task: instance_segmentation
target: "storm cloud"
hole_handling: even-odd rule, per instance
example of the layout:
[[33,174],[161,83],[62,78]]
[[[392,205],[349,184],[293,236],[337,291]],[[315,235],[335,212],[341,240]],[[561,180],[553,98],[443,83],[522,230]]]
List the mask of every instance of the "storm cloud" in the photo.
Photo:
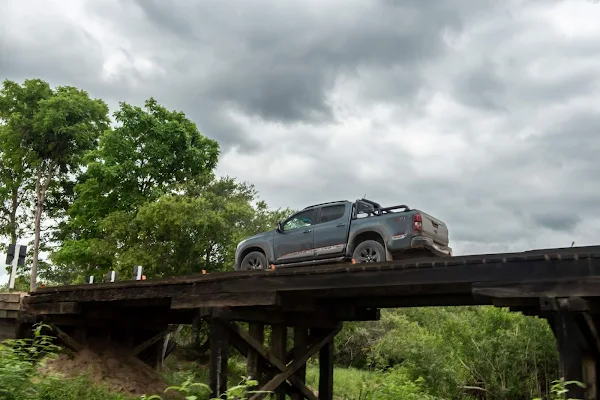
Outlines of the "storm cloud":
[[303,207],[313,203],[366,196],[385,204],[404,204],[420,208],[447,222],[455,254],[527,249],[600,243],[600,39],[600,5],[590,1],[510,1],[476,0],[454,1],[331,0],[287,1],[181,1],[137,0],[76,1],[4,0],[0,6],[0,77],[16,80],[39,77],[55,85],[76,85],[107,101],[114,110],[120,100],[139,104],[151,95],[166,106],[184,111],[204,134],[219,141],[223,153],[217,171],[255,184],[263,199],[275,207]]

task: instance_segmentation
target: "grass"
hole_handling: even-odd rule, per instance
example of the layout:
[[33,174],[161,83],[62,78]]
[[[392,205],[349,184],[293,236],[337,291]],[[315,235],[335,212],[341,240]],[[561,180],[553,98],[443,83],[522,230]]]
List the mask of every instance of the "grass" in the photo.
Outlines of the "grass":
[[[381,375],[380,373],[350,368],[334,368],[334,382],[335,398],[340,400],[345,399],[358,399],[363,385]],[[207,383],[209,377],[208,370],[208,366],[196,362],[183,360],[177,357],[170,356],[166,361],[164,375],[169,385],[176,385],[186,380],[187,378],[192,377],[194,382],[202,382]],[[246,372],[245,360],[235,357],[229,359],[228,369],[229,371],[229,387],[238,385]],[[306,381],[308,386],[315,391],[318,391],[319,371],[319,366],[311,362],[307,369],[307,377]],[[199,390],[196,395],[200,396],[203,392]]]
[[[379,375],[377,372],[373,372],[351,368],[334,368],[334,394],[336,399],[358,399],[364,384],[366,384]],[[308,366],[306,380],[307,384],[313,389],[318,390],[319,372],[319,366],[312,364]]]

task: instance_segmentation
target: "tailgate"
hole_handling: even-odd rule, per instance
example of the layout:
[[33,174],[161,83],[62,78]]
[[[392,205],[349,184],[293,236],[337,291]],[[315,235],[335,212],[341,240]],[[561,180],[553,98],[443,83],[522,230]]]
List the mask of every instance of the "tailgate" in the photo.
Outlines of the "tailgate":
[[439,244],[446,246],[449,244],[448,230],[446,224],[440,220],[428,214],[421,211],[417,211],[422,215],[422,229],[423,235],[432,239]]

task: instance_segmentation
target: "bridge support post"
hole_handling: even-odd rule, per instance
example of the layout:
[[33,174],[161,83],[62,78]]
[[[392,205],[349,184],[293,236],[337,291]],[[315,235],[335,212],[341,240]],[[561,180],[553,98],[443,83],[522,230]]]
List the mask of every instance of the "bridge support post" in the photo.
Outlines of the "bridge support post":
[[209,382],[209,386],[212,392],[212,397],[221,397],[227,390],[227,369],[228,361],[229,339],[229,331],[224,321],[218,318],[210,318],[209,322],[210,326],[210,359]]
[[[280,360],[285,360],[287,340],[287,327],[282,325],[272,325],[271,338],[271,350],[272,354]],[[283,385],[281,385],[275,389],[275,400],[285,400],[286,394],[286,387]]]
[[[258,367],[254,365],[264,365],[265,374],[258,379],[260,383],[258,392],[252,396],[251,400],[262,399],[270,393],[274,394],[279,398],[285,398],[285,394],[289,394],[294,400],[299,399],[317,400],[322,399],[332,400],[333,382],[333,340],[335,336],[341,329],[341,323],[331,329],[311,329],[309,336],[305,326],[298,328],[294,335],[294,348],[286,352],[287,327],[282,325],[275,325],[272,333],[271,350],[267,349],[254,335],[241,329],[235,322],[229,322],[229,339],[234,346],[253,363],[251,354],[255,354],[261,359],[255,364],[250,364],[248,370],[256,375]],[[307,361],[319,352],[320,357],[320,364],[322,369],[319,396],[318,398],[305,384],[305,374]],[[257,330],[255,326],[252,330]]]
[[[261,380],[263,380],[264,368],[262,368],[263,362],[258,352],[254,348],[250,346],[248,350],[247,363],[247,375],[252,379],[258,380],[261,383],[266,383]],[[264,323],[252,322],[249,325],[249,335],[258,343],[262,346],[264,345]]]
[[585,387],[573,384],[567,386],[567,398],[572,398],[590,400],[600,400],[597,385],[600,356],[600,337],[598,333],[598,314],[591,313],[596,307],[580,297],[573,297],[569,298],[546,298],[542,299],[541,307],[543,312],[548,312],[546,316],[555,335],[560,358],[559,371],[565,381],[575,381],[583,383]]
[[[308,345],[308,328],[303,326],[299,326],[294,328],[294,347],[292,356],[295,358],[301,357],[304,350]],[[306,379],[306,365],[299,368],[295,375],[300,382],[305,383]],[[294,391],[291,395],[291,400],[304,400],[305,398],[300,391]]]
[[320,371],[319,376],[319,400],[333,400],[333,384],[334,362],[333,358],[334,354],[334,343],[333,338],[325,344],[319,351],[319,367]]

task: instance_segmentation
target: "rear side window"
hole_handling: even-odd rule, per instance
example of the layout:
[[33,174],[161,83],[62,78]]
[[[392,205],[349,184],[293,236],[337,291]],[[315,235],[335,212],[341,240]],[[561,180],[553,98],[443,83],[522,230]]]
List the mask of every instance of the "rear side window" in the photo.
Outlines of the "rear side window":
[[321,210],[321,214],[320,223],[324,223],[336,220],[340,218],[344,215],[345,211],[345,205],[338,205],[323,207]]

